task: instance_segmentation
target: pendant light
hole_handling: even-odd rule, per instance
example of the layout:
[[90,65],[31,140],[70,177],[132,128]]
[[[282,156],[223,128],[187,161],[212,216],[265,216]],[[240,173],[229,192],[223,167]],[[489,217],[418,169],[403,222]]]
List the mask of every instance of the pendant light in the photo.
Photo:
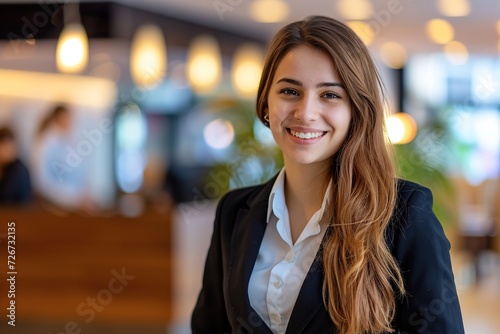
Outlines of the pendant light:
[[158,85],[165,77],[167,66],[167,56],[166,47],[163,34],[160,28],[155,25],[148,24],[140,27],[134,35],[131,47],[130,68],[132,78],[136,85],[143,87],[148,87],[152,88]]
[[262,70],[263,57],[263,53],[260,46],[249,43],[239,46],[235,53],[231,75],[232,83],[238,94],[239,95],[244,98],[255,98],[259,84]]
[[56,50],[56,63],[58,71],[65,73],[80,73],[84,71],[88,62],[88,38],[84,28],[80,21],[79,2],[72,2],[74,3],[69,3],[64,6],[64,27],[58,40]]
[[187,76],[190,84],[194,91],[201,94],[209,93],[215,89],[221,81],[222,75],[222,62],[218,44],[214,37],[206,35],[195,38],[190,45],[188,50],[187,67]]

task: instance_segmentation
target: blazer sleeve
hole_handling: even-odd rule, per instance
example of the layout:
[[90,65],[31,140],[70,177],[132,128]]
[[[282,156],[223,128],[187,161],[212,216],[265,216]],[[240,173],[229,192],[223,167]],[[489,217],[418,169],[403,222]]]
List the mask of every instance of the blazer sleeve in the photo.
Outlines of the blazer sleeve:
[[464,333],[463,322],[449,254],[450,244],[445,235],[442,227],[432,210],[432,194],[429,189],[419,186],[410,192],[408,199],[403,205],[399,204],[397,208],[400,212],[394,236],[393,253],[400,265],[406,289],[406,295],[398,301],[396,318],[397,326],[401,334],[414,333],[434,333],[445,334]]
[[202,284],[202,288],[192,315],[191,322],[192,333],[231,333],[231,327],[227,315],[223,293],[223,285],[224,273],[222,256],[221,233],[221,224],[222,208],[228,195],[225,195],[220,201],[217,207],[213,233],[209,249],[206,260]]

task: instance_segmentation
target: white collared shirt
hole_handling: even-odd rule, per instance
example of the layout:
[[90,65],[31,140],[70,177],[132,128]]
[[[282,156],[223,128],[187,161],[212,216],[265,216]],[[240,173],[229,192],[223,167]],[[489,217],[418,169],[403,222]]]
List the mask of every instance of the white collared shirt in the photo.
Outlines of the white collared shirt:
[[300,290],[308,271],[315,258],[326,230],[328,226],[319,224],[329,202],[330,183],[328,187],[321,207],[311,218],[294,244],[291,237],[290,222],[287,209],[284,190],[285,180],[285,169],[283,168],[279,174],[273,186],[269,199],[267,221],[268,223],[250,279],[248,289],[249,300],[252,307],[274,333],[285,333],[294,306]]

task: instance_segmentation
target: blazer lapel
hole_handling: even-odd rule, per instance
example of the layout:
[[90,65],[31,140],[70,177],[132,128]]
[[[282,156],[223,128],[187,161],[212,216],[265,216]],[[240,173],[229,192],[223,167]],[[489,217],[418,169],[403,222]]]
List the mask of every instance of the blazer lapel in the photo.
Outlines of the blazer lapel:
[[[308,324],[319,311],[325,308],[322,294],[323,276],[324,276],[321,262],[324,242],[323,241],[318,252],[318,253],[309,270],[305,278],[300,290],[287,327],[286,333],[302,333]],[[327,237],[330,231],[326,231],[324,238]]]
[[[230,300],[233,311],[237,314],[239,323],[247,332],[273,334],[250,304],[248,296],[248,285],[267,225],[266,218],[269,196],[276,178],[273,178],[261,189],[255,197],[249,199],[248,206],[240,208],[237,215],[231,241],[230,269],[228,275],[228,280],[230,295]],[[300,291],[288,325],[286,333],[301,333],[317,313],[324,308],[322,293],[323,276],[321,260],[322,246],[320,246],[317,257],[313,262],[307,274]],[[329,234],[328,230],[325,237]]]
[[272,178],[262,189],[257,195],[248,201],[248,207],[239,209],[232,236],[231,244],[230,269],[228,277],[228,281],[230,292],[230,299],[233,309],[239,317],[238,321],[243,328],[250,332],[266,333],[273,334],[253,308],[251,307],[248,296],[248,285],[253,268],[256,261],[262,240],[267,226],[266,218],[269,197],[275,178]]

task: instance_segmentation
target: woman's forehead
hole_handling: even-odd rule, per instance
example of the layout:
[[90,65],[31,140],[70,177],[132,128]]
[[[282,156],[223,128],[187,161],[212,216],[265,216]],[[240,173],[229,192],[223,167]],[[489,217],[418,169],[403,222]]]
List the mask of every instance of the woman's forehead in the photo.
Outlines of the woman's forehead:
[[301,81],[306,80],[310,83],[327,82],[341,82],[333,62],[331,55],[321,49],[312,47],[307,45],[300,45],[288,51],[278,63],[274,76],[273,83],[275,83],[283,77],[286,76],[291,76],[300,77]]

